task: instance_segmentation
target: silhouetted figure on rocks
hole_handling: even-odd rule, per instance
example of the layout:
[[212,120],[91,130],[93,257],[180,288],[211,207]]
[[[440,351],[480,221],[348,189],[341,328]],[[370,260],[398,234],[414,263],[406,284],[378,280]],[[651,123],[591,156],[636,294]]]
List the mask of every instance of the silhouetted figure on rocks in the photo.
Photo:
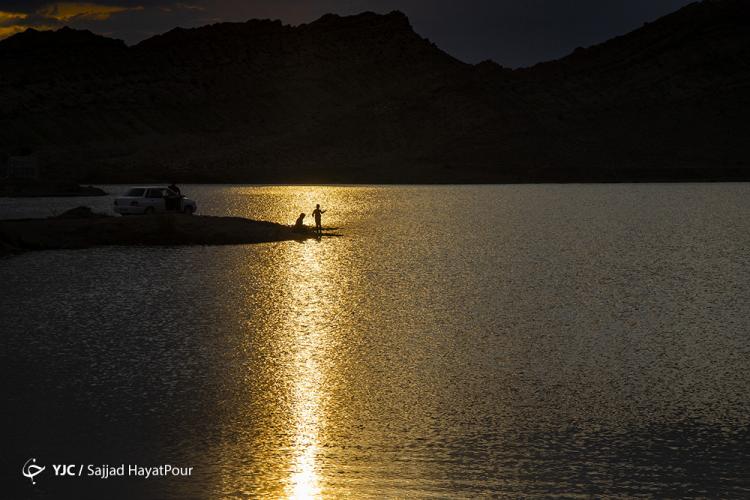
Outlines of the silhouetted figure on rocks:
[[304,222],[303,222],[306,215],[305,213],[301,213],[297,219],[294,226],[294,231],[300,232],[304,230]]
[[325,210],[321,210],[319,204],[317,204],[315,209],[312,214],[313,214],[315,220],[316,228],[315,228],[318,233],[322,232],[321,219],[321,215],[327,211]]

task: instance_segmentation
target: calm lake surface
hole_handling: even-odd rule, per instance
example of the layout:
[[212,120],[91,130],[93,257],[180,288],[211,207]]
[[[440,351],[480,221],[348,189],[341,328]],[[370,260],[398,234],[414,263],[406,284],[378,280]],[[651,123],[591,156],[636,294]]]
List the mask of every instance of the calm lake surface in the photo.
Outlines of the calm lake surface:
[[[198,202],[199,213],[241,216],[290,223],[319,203],[329,210],[322,221],[343,236],[315,241],[220,247],[109,248],[31,253],[0,260],[4,448],[2,464],[23,496],[46,498],[62,494],[161,498],[334,497],[563,496],[749,497],[750,484],[750,184],[656,185],[396,186],[185,186],[183,191]],[[35,488],[19,472],[24,461],[33,455],[41,463],[174,465],[195,467],[192,477],[152,479],[62,479],[42,473]],[[83,203],[110,211],[111,198],[0,200],[0,217],[46,216]]]

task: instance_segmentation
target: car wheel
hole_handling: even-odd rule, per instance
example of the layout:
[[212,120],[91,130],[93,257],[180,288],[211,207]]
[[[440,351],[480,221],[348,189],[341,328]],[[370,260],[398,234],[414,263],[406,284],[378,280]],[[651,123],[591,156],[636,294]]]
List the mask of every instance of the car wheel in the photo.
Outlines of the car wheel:
[[148,207],[144,210],[144,214],[147,215],[153,215],[154,213],[154,208],[152,207]]
[[193,207],[189,206],[185,206],[187,207],[184,207],[183,212],[185,215],[192,215],[194,210]]

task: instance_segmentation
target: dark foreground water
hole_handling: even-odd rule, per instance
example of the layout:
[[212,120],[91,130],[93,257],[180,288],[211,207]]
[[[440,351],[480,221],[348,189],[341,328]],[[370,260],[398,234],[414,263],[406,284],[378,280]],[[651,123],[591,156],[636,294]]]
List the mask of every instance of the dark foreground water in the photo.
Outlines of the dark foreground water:
[[[110,248],[32,253],[0,261],[0,322],[2,349],[2,470],[7,498],[215,498],[340,496],[463,497],[487,496],[749,497],[750,491],[750,184],[440,187],[265,187],[187,186],[203,213],[240,215],[290,223],[318,203],[329,209],[323,223],[339,228],[340,238],[249,246],[170,248]],[[119,478],[55,477],[51,464],[171,465],[195,468],[189,477]],[[0,200],[0,217],[50,214],[82,200],[5,200]],[[47,469],[31,480],[20,473],[23,463],[32,457]],[[83,201],[109,208],[109,198]]]

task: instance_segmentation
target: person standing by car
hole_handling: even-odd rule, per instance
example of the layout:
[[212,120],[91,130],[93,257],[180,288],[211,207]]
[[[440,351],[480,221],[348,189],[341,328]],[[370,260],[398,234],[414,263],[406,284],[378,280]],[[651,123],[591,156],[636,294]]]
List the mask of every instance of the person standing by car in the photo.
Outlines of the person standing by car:
[[173,183],[166,188],[174,194],[167,192],[167,199],[164,200],[167,205],[167,210],[173,210],[178,212],[182,212],[181,201],[181,192],[180,188],[175,184],[177,183]]

